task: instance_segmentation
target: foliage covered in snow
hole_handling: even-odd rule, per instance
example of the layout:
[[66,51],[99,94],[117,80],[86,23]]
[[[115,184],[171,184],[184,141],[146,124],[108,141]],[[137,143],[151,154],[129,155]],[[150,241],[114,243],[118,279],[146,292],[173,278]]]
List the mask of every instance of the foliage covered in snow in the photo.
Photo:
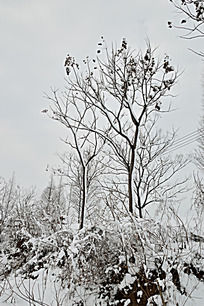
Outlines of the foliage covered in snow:
[[177,305],[182,305],[191,298],[197,286],[203,286],[204,276],[204,242],[202,237],[191,233],[182,225],[166,226],[151,219],[141,219],[129,215],[119,220],[110,220],[97,225],[88,225],[81,230],[71,229],[65,221],[59,230],[47,235],[39,233],[34,235],[30,233],[23,224],[18,224],[18,229],[14,227],[5,227],[1,237],[2,248],[0,258],[1,292],[1,301],[15,301],[17,305],[20,300],[31,305],[102,305],[106,306],[113,305]]

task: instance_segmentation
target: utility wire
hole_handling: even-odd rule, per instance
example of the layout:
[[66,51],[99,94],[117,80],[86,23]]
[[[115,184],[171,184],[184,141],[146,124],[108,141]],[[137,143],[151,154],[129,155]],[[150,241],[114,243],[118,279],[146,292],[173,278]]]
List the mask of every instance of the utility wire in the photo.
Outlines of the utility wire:
[[200,138],[204,136],[204,129],[200,129],[198,130],[197,130],[188,134],[174,142],[173,146],[168,150],[162,154],[168,154],[176,150],[186,146],[194,142]]
[[[184,146],[189,143],[191,143],[195,141],[201,137],[203,136],[201,134],[197,134],[199,135],[192,136],[188,138],[183,139],[182,141],[176,144],[173,144],[171,148],[171,149],[175,149],[176,148],[184,145]],[[203,135],[204,137],[204,134]]]
[[186,135],[180,138],[179,138],[176,140],[175,141],[173,146],[175,146],[181,143],[182,142],[186,141],[187,139],[191,139],[193,137],[200,136],[203,131],[204,133],[204,129],[199,129]]
[[196,141],[196,140],[200,140],[198,139],[202,137],[200,136],[196,137],[197,138],[190,140],[192,141],[187,141],[180,145],[173,147],[167,151],[163,153],[165,154],[169,153],[174,152],[174,151],[184,147]]

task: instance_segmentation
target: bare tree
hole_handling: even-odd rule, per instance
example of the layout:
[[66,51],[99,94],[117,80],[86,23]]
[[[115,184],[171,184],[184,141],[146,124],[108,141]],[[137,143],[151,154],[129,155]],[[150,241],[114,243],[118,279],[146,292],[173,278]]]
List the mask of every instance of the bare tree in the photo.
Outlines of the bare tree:
[[[202,173],[204,169],[204,97],[203,95],[202,102],[202,113],[199,124],[198,135],[198,147],[195,154],[195,161],[198,168]],[[204,86],[203,87],[204,89]]]
[[12,211],[14,210],[18,197],[18,196],[15,184],[14,175],[8,183],[2,178],[0,178],[0,233],[2,232],[5,226],[8,221],[8,219],[12,217]]
[[[78,166],[76,170],[78,171],[78,187],[80,187],[79,198],[80,225],[80,229],[82,229],[84,224],[85,212],[87,201],[88,193],[90,189],[89,173],[90,165],[102,149],[104,142],[96,132],[97,128],[97,117],[95,113],[95,109],[88,104],[85,95],[78,93],[72,84],[70,87],[69,84],[67,90],[62,97],[58,97],[58,92],[54,90],[52,97],[48,96],[48,99],[52,101],[51,109],[52,115],[52,119],[59,122],[68,129],[69,133],[67,137],[63,141],[73,149],[77,155]],[[90,129],[83,129],[88,124]]]
[[[84,61],[85,67],[85,72],[81,73],[79,67],[74,58],[68,55],[65,64],[68,77],[68,87],[74,97],[75,103],[78,105],[82,100],[86,102],[87,107],[94,111],[95,116],[99,118],[99,124],[93,127],[89,124],[80,121],[80,130],[92,132],[104,139],[111,149],[113,154],[109,153],[112,158],[113,168],[117,165],[114,171],[127,176],[126,184],[127,188],[128,208],[131,213],[136,202],[134,190],[134,176],[136,171],[136,158],[140,133],[145,133],[148,125],[157,113],[164,113],[170,111],[170,105],[164,98],[171,96],[170,92],[176,81],[178,76],[167,55],[162,61],[155,59],[155,50],[152,50],[149,43],[146,51],[137,53],[129,49],[125,40],[123,40],[121,48],[112,48],[110,53],[106,47],[98,49],[97,53],[103,54],[92,60],[88,58]],[[104,45],[103,39],[99,45]]]
[[[195,228],[198,230],[199,229],[203,231],[204,234],[203,222],[204,202],[204,183],[203,179],[204,165],[204,114],[202,114],[200,120],[198,132],[199,132],[197,142],[198,142],[198,146],[196,150],[195,149],[194,160],[198,170],[196,174],[194,172],[194,180],[195,184],[194,197],[193,206],[195,211],[197,215],[195,219],[195,224],[196,224]],[[204,103],[202,109],[204,112]]]
[[170,28],[173,26],[176,28],[183,30],[187,33],[182,36],[184,38],[190,39],[204,37],[204,1],[202,0],[201,1],[195,0],[170,0],[176,8],[181,14],[180,25],[174,25],[169,20],[168,24]]
[[[184,33],[181,37],[185,39],[189,39],[202,38],[204,37],[204,1],[202,0],[170,0],[180,14],[181,17],[179,21],[180,24],[174,24],[173,22],[169,21],[168,22],[169,29],[173,27],[177,29],[185,31],[184,32]],[[191,49],[189,49],[198,55],[204,57],[204,52],[202,51],[195,51]]]
[[61,229],[64,222],[66,210],[67,202],[64,191],[64,187],[62,183],[62,179],[61,178],[57,184],[56,183],[52,174],[48,185],[43,191],[39,201],[36,202],[35,213],[33,217],[35,222],[39,225],[39,229],[40,227],[42,233],[52,233],[57,231]]
[[[62,155],[60,155],[60,160],[62,161],[62,165],[61,165],[53,172],[63,178],[63,184],[66,188],[68,192],[69,204],[70,208],[69,213],[69,218],[72,217],[72,222],[76,223],[76,212],[77,214],[77,220],[80,225],[81,217],[81,212],[83,200],[83,167],[80,159],[78,155],[73,152],[66,152]],[[91,160],[87,165],[87,173],[86,184],[87,188],[86,203],[86,217],[87,221],[91,221],[93,214],[98,214],[100,210],[100,204],[103,200],[102,178],[103,178],[107,167],[106,163],[104,161],[104,155],[100,154]]]
[[145,131],[141,132],[139,136],[138,147],[136,154],[136,160],[134,182],[136,197],[136,207],[138,210],[140,217],[143,217],[143,212],[146,207],[151,204],[156,204],[165,203],[167,199],[170,200],[175,200],[178,194],[180,194],[186,191],[186,186],[187,178],[179,179],[177,173],[187,165],[188,161],[181,155],[176,155],[173,160],[169,153],[169,149],[173,143],[175,138],[175,132],[165,134],[167,135],[162,134],[161,130],[155,129],[156,119],[147,125]]

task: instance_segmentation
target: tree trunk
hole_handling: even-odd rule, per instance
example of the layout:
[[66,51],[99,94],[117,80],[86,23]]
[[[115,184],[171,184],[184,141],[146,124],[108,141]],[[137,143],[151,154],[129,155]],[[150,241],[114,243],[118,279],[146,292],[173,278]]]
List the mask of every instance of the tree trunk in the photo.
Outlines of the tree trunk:
[[137,194],[137,206],[139,213],[139,217],[142,218],[143,218],[142,211],[141,201],[139,192],[139,188],[138,187]]
[[129,212],[132,213],[133,213],[133,197],[132,182],[132,173],[129,172],[128,175],[128,189],[129,205]]
[[142,211],[141,207],[140,209],[139,207],[139,217],[142,218],[143,218]]
[[83,168],[83,171],[82,176],[83,174],[82,183],[82,202],[81,213],[80,228],[78,229],[82,229],[84,225],[85,214],[85,210],[87,197],[87,169],[85,165]]
[[128,188],[129,204],[129,212],[132,213],[133,213],[133,206],[134,202],[133,197],[134,197],[133,188],[133,174],[135,159],[135,148],[131,148],[131,158],[129,167],[128,172]]

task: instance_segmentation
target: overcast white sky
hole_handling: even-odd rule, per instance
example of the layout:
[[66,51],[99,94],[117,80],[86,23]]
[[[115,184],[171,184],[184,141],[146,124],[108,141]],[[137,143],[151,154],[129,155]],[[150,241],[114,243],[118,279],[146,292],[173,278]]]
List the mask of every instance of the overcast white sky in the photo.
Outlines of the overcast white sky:
[[174,62],[184,73],[180,79],[177,89],[176,108],[179,109],[168,117],[168,126],[174,125],[180,129],[180,137],[196,129],[199,120],[202,96],[201,77],[203,70],[203,65],[200,58],[189,52],[187,48],[201,49],[202,41],[185,41],[178,38],[179,32],[167,29],[167,21],[177,17],[177,13],[169,4],[169,0],[125,0],[4,0],[0,0],[0,143],[0,175],[8,179],[15,171],[17,183],[26,187],[37,185],[40,189],[46,186],[48,179],[46,165],[55,165],[60,162],[56,154],[67,150],[58,138],[62,135],[62,130],[53,122],[42,115],[41,111],[49,103],[43,97],[43,92],[48,92],[51,86],[63,88],[65,75],[63,65],[67,52],[80,59],[87,55],[94,56],[98,40],[102,34],[108,43],[115,42],[119,45],[122,38],[126,37],[130,46],[137,49],[145,47],[145,39],[149,38],[154,47],[159,47],[159,54],[168,53]]

